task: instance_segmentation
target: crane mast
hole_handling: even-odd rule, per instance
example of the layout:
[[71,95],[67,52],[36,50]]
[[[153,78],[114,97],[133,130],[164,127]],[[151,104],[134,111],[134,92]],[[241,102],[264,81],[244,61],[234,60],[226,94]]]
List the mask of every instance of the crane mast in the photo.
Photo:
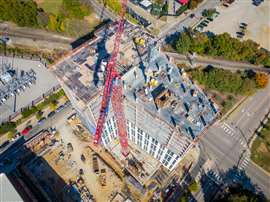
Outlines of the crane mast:
[[106,75],[105,86],[104,86],[102,99],[100,112],[95,133],[94,144],[99,144],[101,137],[103,129],[109,109],[110,100],[111,100],[112,106],[116,121],[117,127],[117,132],[119,137],[119,141],[121,146],[121,151],[124,156],[127,156],[129,152],[128,149],[128,143],[126,125],[126,121],[124,113],[123,104],[123,92],[121,78],[119,74],[116,69],[117,56],[119,52],[122,35],[124,31],[124,27],[125,21],[124,19],[126,11],[127,0],[121,0],[122,7],[119,20],[118,22],[118,26],[114,41],[114,47],[110,58],[107,64],[106,69]]

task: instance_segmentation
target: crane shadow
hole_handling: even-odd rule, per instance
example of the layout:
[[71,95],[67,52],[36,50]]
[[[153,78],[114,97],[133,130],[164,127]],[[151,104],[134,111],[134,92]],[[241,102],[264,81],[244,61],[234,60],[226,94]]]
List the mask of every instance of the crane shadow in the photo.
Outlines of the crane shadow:
[[108,37],[108,33],[109,25],[106,25],[105,28],[103,38],[97,43],[96,48],[97,55],[97,59],[94,70],[93,78],[93,82],[95,86],[97,86],[100,80],[98,73],[101,72],[101,68],[100,68],[103,61],[107,61],[110,55],[107,50],[106,47],[106,42]]

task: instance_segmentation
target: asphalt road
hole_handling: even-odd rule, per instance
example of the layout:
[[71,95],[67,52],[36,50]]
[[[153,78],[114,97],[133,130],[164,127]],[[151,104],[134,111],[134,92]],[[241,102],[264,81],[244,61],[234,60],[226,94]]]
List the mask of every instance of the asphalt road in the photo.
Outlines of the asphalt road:
[[189,15],[185,17],[185,18],[181,20],[177,20],[173,23],[169,23],[167,27],[163,27],[161,31],[158,36],[159,39],[161,40],[165,38],[167,36],[172,34],[176,32],[180,32],[182,31],[184,27],[190,27],[194,25],[200,20],[201,14],[204,9],[214,8],[220,4],[220,1],[214,0],[206,0],[196,8],[193,12],[194,15],[195,13],[195,17],[194,18],[190,18]]
[[30,28],[22,27],[15,26],[10,23],[4,22],[5,23],[0,23],[0,34],[4,34],[8,36],[9,37],[16,37],[27,38],[37,40],[42,40],[50,42],[57,42],[67,44],[68,44],[75,40],[74,39],[69,37],[61,36],[63,35],[56,34],[42,30],[38,29],[34,29]]
[[215,67],[220,68],[231,70],[249,70],[251,69],[255,71],[259,71],[263,72],[270,73],[270,68],[264,68],[263,66],[259,65],[255,65],[243,62],[239,62],[221,59],[216,59],[199,56],[191,58],[186,56],[186,55],[175,53],[167,52],[163,52],[167,55],[174,58],[176,64],[177,63],[186,63],[191,64],[194,66],[200,66],[200,65],[204,66],[211,65]]
[[249,140],[252,136],[254,131],[259,125],[263,118],[270,109],[270,83],[266,89],[261,90],[255,95],[247,99],[246,102],[226,120],[222,122],[218,122],[211,126],[204,136],[202,136],[200,142],[201,151],[210,159],[214,161],[215,165],[214,169],[218,172],[224,172],[236,165],[240,170],[244,170],[253,183],[257,185],[264,193],[270,199],[270,176],[255,165],[250,159],[250,149],[247,144]]

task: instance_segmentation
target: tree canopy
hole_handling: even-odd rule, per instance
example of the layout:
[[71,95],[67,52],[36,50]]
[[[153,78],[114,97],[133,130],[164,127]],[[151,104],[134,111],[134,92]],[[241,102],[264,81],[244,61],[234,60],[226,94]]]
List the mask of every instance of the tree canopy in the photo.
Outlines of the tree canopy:
[[267,201],[264,197],[260,197],[258,194],[254,193],[251,191],[244,188],[243,187],[243,186],[239,184],[240,185],[234,186],[232,186],[228,187],[228,192],[222,196],[218,198],[215,199],[215,202],[261,202]]
[[256,87],[256,83],[254,77],[250,78],[246,73],[240,72],[234,73],[228,70],[226,70],[210,67],[212,68],[198,69],[191,70],[191,73],[192,77],[207,88],[219,91],[220,92],[232,93],[238,95],[238,94],[243,95],[249,95],[255,92]]
[[11,21],[19,25],[20,26],[29,26],[33,27],[38,25],[37,18],[38,12],[39,10],[36,3],[34,1],[12,0],[0,0],[0,19],[3,20],[7,21]]
[[261,64],[267,67],[270,67],[270,52],[264,49],[260,48],[259,44],[251,40],[241,41],[237,39],[232,37],[227,33],[216,35],[210,36],[205,33],[195,32],[197,33],[190,33],[186,31],[181,33],[177,40],[173,44],[176,51],[180,53],[195,52],[199,54],[206,55],[222,57],[228,59],[238,61],[244,61],[248,62],[252,64]]

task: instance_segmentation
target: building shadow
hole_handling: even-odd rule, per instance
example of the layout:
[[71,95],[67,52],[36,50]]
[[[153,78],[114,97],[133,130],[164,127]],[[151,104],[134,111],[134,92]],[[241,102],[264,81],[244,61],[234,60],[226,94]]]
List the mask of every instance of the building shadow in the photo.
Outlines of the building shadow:
[[235,194],[239,196],[245,196],[248,200],[252,198],[256,198],[256,201],[261,201],[263,202],[267,200],[264,194],[257,185],[253,183],[244,170],[239,170],[236,166],[229,169],[226,172],[222,172],[218,174],[212,170],[210,170],[206,173],[202,173],[202,175],[200,179],[201,189],[203,196],[204,201],[208,202],[209,201],[213,201],[217,202],[224,201],[228,201],[228,198]]
[[[73,202],[79,202],[83,200],[82,196],[84,197],[88,197],[89,201],[92,199],[92,196],[85,186],[81,186],[80,182],[81,176],[78,171],[77,179],[68,180],[65,181],[57,172],[62,173],[63,171],[58,167],[57,171],[51,166],[56,166],[56,160],[61,161],[62,151],[57,155],[55,160],[50,159],[50,163],[42,156],[52,151],[53,147],[60,143],[54,140],[44,143],[45,147],[40,149],[38,153],[34,152],[32,147],[27,142],[19,146],[16,151],[10,152],[5,158],[10,157],[8,158],[13,159],[13,169],[6,169],[5,173],[15,189],[24,201],[46,201]],[[38,141],[47,141],[43,137]],[[16,155],[16,158],[13,156]]]
[[190,201],[195,202],[196,200],[189,188],[190,184],[195,181],[194,180],[194,179],[189,171],[186,169],[183,175],[184,176],[180,181],[174,180],[166,187],[162,190],[162,198],[164,202],[173,202],[186,201]]
[[74,41],[70,44],[73,50],[74,49],[75,49],[80,46],[94,37],[94,35],[95,31],[101,28],[106,25],[107,25],[112,21],[109,19],[105,19],[107,20],[104,20],[93,29],[94,30],[80,37]]
[[166,36],[165,39],[165,43],[168,44],[174,45],[178,39],[181,33],[177,31],[172,34]]

